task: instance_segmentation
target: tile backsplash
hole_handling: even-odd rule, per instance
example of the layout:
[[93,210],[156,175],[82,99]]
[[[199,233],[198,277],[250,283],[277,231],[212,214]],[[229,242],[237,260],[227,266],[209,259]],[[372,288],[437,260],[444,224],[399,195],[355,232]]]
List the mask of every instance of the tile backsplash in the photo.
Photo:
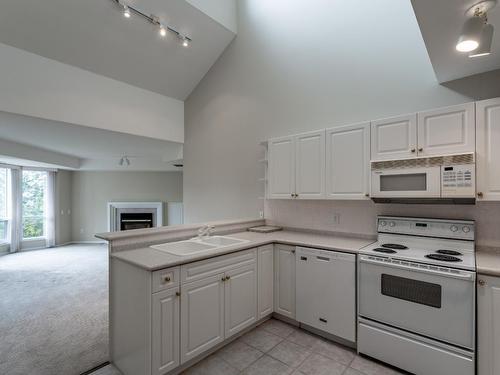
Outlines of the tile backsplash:
[[393,204],[376,204],[371,201],[345,201],[323,200],[266,200],[265,207],[265,217],[268,223],[281,226],[369,235],[376,235],[376,215],[386,215],[476,220],[476,240],[478,245],[500,247],[500,202],[480,202],[475,205],[423,205]]

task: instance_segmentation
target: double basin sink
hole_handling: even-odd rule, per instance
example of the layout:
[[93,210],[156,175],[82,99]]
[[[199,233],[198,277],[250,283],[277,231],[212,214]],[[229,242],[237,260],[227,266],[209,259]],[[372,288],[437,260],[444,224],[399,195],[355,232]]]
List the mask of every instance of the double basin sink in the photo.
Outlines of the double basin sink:
[[208,237],[197,237],[189,240],[152,245],[151,248],[171,254],[178,256],[187,256],[212,250],[243,243],[248,242],[248,240],[225,236],[210,236]]

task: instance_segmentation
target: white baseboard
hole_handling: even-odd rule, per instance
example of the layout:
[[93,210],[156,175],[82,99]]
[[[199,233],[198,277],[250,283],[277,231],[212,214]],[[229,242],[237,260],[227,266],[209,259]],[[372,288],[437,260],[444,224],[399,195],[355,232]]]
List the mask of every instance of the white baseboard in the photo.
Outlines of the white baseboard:
[[107,244],[107,242],[105,241],[101,241],[97,240],[95,241],[71,241],[61,244],[56,245],[56,247],[64,246],[74,244]]

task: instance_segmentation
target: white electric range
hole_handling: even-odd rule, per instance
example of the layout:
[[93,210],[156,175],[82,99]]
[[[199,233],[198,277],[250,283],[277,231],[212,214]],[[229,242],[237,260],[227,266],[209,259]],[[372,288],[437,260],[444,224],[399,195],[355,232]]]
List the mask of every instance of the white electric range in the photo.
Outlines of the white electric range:
[[450,375],[473,375],[475,370],[475,302],[476,294],[475,279],[475,226],[473,221],[413,218],[381,216],[377,219],[378,241],[362,249],[358,258],[358,351],[415,374]]

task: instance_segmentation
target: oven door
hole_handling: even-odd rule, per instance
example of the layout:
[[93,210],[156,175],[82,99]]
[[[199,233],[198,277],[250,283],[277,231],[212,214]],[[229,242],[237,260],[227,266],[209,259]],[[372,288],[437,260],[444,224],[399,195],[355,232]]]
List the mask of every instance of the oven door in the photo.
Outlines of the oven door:
[[359,256],[359,315],[366,318],[436,339],[468,349],[474,349],[475,315],[475,273],[467,271],[444,268],[400,261],[368,256]]
[[398,169],[376,170],[372,170],[371,175],[371,196],[377,198],[420,198],[424,197],[429,198],[439,198],[441,195],[441,168],[438,166],[436,167]]

